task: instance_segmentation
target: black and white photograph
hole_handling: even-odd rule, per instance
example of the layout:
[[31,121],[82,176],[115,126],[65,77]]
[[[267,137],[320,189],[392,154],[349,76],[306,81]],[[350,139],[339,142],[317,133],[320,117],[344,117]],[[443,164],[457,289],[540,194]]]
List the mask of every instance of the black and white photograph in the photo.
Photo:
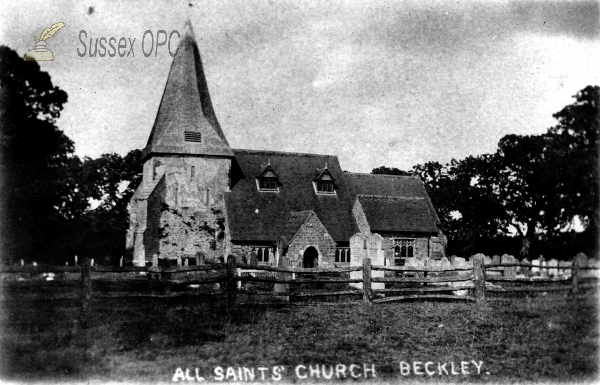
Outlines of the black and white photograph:
[[55,0],[1,1],[0,7],[0,382],[8,384],[84,383],[167,384],[465,383],[482,384],[548,383],[599,384],[600,172],[600,2],[593,0],[366,0]]

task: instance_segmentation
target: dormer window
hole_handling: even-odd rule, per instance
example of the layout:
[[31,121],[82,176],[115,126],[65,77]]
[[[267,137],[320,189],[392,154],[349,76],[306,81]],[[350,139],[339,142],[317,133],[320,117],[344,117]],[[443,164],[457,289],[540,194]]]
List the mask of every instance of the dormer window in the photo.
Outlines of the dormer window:
[[333,181],[317,181],[316,184],[317,192],[322,193],[327,193],[331,194],[335,193],[334,188]]
[[259,191],[264,192],[279,192],[279,185],[278,176],[270,164],[270,159],[268,163],[264,168],[262,172],[257,178],[258,187]]
[[334,182],[335,180],[332,175],[329,171],[325,163],[325,168],[321,169],[317,169],[317,175],[315,179],[313,179],[314,187],[317,194],[332,195],[336,194],[335,190],[335,186]]
[[278,187],[277,178],[266,178],[264,177],[259,179],[259,189],[262,191],[266,190],[277,191]]

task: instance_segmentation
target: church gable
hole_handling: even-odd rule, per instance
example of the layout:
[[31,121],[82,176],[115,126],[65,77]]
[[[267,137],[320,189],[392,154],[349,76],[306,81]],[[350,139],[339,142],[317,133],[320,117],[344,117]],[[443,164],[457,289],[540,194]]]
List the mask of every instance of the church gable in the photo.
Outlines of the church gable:
[[[280,237],[284,255],[288,258],[292,266],[296,266],[333,267],[336,250],[336,243],[329,234],[326,228],[315,213],[309,210],[301,212],[291,213],[290,217]],[[307,260],[310,256],[312,250],[314,260]]]
[[403,176],[344,172],[344,178],[353,197],[361,195],[412,198],[422,198],[437,226],[441,223],[430,199],[423,183],[419,177],[413,176]]

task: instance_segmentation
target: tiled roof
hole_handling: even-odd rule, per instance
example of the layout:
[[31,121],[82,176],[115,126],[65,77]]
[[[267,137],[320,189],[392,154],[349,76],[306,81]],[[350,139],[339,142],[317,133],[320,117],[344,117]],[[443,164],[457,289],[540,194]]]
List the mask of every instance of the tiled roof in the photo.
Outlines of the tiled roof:
[[[180,40],[177,53],[172,63],[155,121],[146,147],[143,151],[143,158],[147,157],[152,153],[187,154],[195,154],[225,156],[232,156],[233,154],[216,118],[211,101],[202,63],[191,25],[188,24],[185,34]],[[187,135],[188,141],[184,140]]]
[[371,174],[344,172],[344,177],[353,196],[362,195],[387,196],[395,197],[416,198],[423,198],[426,205],[436,224],[440,224],[439,218],[427,193],[424,185],[420,178],[415,176],[399,176],[393,175]]
[[[226,208],[231,236],[233,241],[276,241],[284,230],[292,212],[313,210],[335,241],[347,242],[351,236],[359,231],[351,211],[354,198],[349,192],[337,156],[267,151],[234,150],[235,158],[232,170],[232,190],[226,194]],[[279,192],[258,192],[256,178],[263,170],[260,166],[266,164],[268,158],[279,179]],[[318,168],[322,168],[327,164],[329,170],[335,179],[335,195],[317,194],[313,186],[313,179]]]
[[359,195],[358,198],[366,217],[372,232],[384,232],[388,231],[399,232],[414,232],[437,233],[438,229],[436,225],[435,220],[427,206],[426,200],[422,197],[412,198],[381,196],[367,196]]
[[291,213],[287,222],[281,233],[280,237],[285,239],[286,246],[293,241],[294,238],[300,229],[313,214],[314,214],[312,210],[306,210],[308,211],[294,212]]

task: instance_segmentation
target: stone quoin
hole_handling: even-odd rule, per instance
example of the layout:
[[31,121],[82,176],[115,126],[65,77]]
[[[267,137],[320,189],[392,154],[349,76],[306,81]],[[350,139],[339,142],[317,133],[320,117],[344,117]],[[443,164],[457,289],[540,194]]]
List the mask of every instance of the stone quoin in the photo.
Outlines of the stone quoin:
[[195,263],[199,254],[206,260],[215,260],[233,254],[250,262],[254,257],[258,264],[278,266],[280,258],[285,257],[287,266],[308,267],[337,267],[361,264],[364,257],[375,258],[384,265],[403,265],[411,260],[442,259],[445,255],[446,239],[439,227],[440,221],[422,182],[418,177],[364,174],[342,171],[337,155],[324,155],[275,151],[261,151],[231,148],[220,126],[213,108],[201,57],[192,27],[188,21],[174,57],[157,113],[147,144],[143,151],[143,179],[128,205],[130,225],[127,235],[127,252],[134,265],[141,266],[151,263],[153,255],[169,259],[185,258]]

